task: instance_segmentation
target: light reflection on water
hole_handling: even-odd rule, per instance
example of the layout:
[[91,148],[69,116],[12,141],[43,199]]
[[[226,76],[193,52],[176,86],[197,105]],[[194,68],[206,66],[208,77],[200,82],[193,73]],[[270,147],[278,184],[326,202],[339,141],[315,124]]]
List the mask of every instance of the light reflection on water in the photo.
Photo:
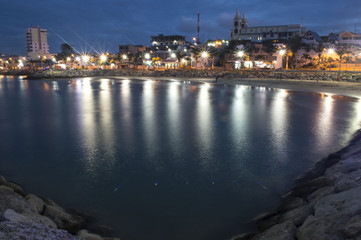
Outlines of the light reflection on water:
[[198,140],[196,141],[199,145],[198,150],[199,150],[198,157],[199,158],[202,171],[209,173],[212,173],[214,169],[214,160],[213,154],[214,146],[213,137],[214,139],[213,129],[216,127],[212,120],[213,119],[212,112],[211,100],[209,90],[209,85],[205,84],[199,86],[199,90],[196,109],[195,108],[196,114],[196,131],[195,136],[196,134]]
[[272,140],[273,138],[272,144],[276,154],[277,159],[282,162],[286,162],[288,158],[287,151],[287,140],[289,128],[288,112],[287,101],[288,93],[284,90],[280,90],[274,94],[275,96],[271,104],[271,118]]
[[110,79],[106,78],[83,78],[67,80],[30,81],[0,76],[0,136],[7,141],[0,141],[0,156],[3,174],[10,179],[23,183],[30,192],[54,199],[65,206],[79,208],[97,216],[102,224],[108,224],[117,230],[117,234],[125,239],[225,239],[248,228],[241,224],[259,213],[273,208],[294,177],[309,167],[313,162],[344,145],[361,123],[361,99],[344,98],[327,94],[300,93],[274,89],[239,86],[214,86],[207,84]]

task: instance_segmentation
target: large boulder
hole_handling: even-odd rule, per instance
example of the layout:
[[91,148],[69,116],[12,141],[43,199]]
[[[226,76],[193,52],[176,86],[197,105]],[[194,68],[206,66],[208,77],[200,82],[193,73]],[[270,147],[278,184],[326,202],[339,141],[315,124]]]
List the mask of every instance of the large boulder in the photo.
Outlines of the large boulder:
[[252,238],[252,240],[266,240],[264,239],[271,240],[294,240],[294,236],[295,234],[296,228],[292,221],[287,222],[275,225],[262,233],[259,234]]
[[0,221],[0,239],[9,240],[20,240],[18,239],[27,240],[45,240],[43,239],[50,240],[80,240],[79,238],[74,236],[63,230],[60,230],[47,227],[41,224],[33,223],[27,223],[13,222],[8,220],[6,221]]
[[69,213],[59,206],[55,204],[49,205],[46,204],[44,210],[44,216],[48,217],[56,224],[58,228],[64,229],[73,234],[76,234],[78,231],[86,226],[86,221],[82,218],[78,216],[69,214]]
[[19,213],[28,212],[33,213],[37,213],[37,211],[34,206],[33,206],[28,202],[20,195],[13,190],[12,188],[3,185],[1,186],[0,187],[0,197],[1,195],[0,202],[0,213],[2,213],[6,210],[8,209],[12,209],[17,212]]
[[32,194],[27,194],[25,198],[28,202],[31,205],[41,214],[43,212],[44,204],[43,200],[38,197],[37,196]]
[[13,222],[26,223],[36,223],[44,225],[44,226],[56,229],[57,228],[55,223],[53,222],[48,218],[44,216],[37,214],[32,213],[28,213],[20,214],[11,209],[7,209],[4,213],[3,215],[5,219],[6,219]]

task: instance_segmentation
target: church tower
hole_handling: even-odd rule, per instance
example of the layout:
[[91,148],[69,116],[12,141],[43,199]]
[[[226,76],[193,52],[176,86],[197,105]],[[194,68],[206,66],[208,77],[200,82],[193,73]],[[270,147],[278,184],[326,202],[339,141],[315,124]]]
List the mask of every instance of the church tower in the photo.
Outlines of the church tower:
[[248,28],[248,24],[247,20],[245,16],[245,14],[243,11],[243,16],[241,20],[241,27],[242,29],[247,28]]
[[234,18],[233,23],[233,27],[231,35],[231,40],[234,40],[239,38],[240,28],[242,23],[241,22],[242,20],[240,14],[239,9],[237,9],[236,16]]

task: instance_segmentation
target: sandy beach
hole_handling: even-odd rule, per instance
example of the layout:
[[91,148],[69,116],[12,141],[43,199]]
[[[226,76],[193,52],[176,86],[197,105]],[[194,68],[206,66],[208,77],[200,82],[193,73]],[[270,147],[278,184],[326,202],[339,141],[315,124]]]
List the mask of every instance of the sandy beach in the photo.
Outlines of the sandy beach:
[[256,87],[276,88],[280,89],[284,89],[292,91],[314,92],[318,92],[338,95],[345,96],[361,98],[361,83],[351,82],[325,81],[305,80],[283,79],[245,79],[241,78],[223,79],[219,79],[216,83],[214,78],[198,78],[156,77],[131,77],[119,77],[122,79],[129,79],[152,80],[175,81],[183,81],[202,82],[223,85],[223,84],[232,85],[244,85]]

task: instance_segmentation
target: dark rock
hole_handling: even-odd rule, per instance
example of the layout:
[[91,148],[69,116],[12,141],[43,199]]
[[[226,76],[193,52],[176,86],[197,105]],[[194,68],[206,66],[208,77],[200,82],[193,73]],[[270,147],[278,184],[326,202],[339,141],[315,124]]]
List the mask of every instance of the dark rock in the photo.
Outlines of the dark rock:
[[312,213],[312,207],[307,205],[299,208],[294,209],[284,213],[279,219],[279,223],[288,222],[286,221],[291,221],[293,222],[295,226],[299,226],[303,224],[303,223]]
[[334,154],[330,154],[327,158],[325,158],[315,164],[315,167],[314,167],[308,171],[303,175],[295,180],[295,184],[296,186],[305,182],[307,182],[322,176],[325,173],[326,169],[334,165],[340,161],[341,157],[339,153],[332,153]]
[[45,204],[44,215],[48,217],[56,224],[58,228],[67,230],[69,232],[73,234],[77,233],[78,231],[86,226],[86,221],[80,217],[78,216],[74,216],[68,213],[62,208],[58,206],[54,206],[46,205]]
[[67,240],[81,240],[74,236],[63,230],[53,229],[40,224],[33,223],[27,224],[8,221],[2,221],[0,224],[0,239],[9,240]]
[[293,223],[290,221],[288,222],[287,222],[275,225],[264,232],[257,235],[252,238],[252,240],[279,240],[294,240],[295,238],[295,234],[296,228]]
[[0,187],[0,197],[1,195],[0,202],[0,213],[2,213],[6,210],[8,209],[12,209],[17,212],[19,213],[28,212],[37,213],[37,210],[30,204],[20,195],[17,193],[15,193],[13,189],[9,187],[3,185],[1,186]]
[[240,235],[239,235],[232,238],[231,240],[251,240],[252,238],[253,237],[257,234],[255,233],[245,233]]
[[97,225],[97,226],[90,228],[87,229],[92,232],[93,232],[102,236],[113,236],[114,234],[114,229],[110,228],[112,227],[101,225]]
[[354,238],[356,237],[361,238],[361,216],[359,215],[355,216],[354,216],[347,222],[342,231],[344,235],[345,238]]
[[348,216],[341,214],[337,214],[333,215],[329,215],[321,218],[317,218],[312,215],[308,217],[301,227],[297,228],[296,236],[298,240],[308,240],[315,239],[316,240],[342,239],[342,231],[345,225],[348,221],[350,216]]
[[0,176],[0,185],[6,185],[7,183],[6,179],[2,176]]
[[13,189],[14,189],[14,191],[24,197],[27,195],[26,191],[24,191],[22,187],[19,185],[13,182],[7,182],[6,185],[7,186]]
[[318,199],[331,194],[335,193],[334,188],[335,187],[329,186],[331,187],[327,187],[321,188],[315,191],[308,197],[308,201],[311,202],[315,200],[319,200]]
[[55,223],[53,222],[48,218],[44,216],[37,214],[31,213],[27,213],[21,214],[17,213],[11,209],[7,209],[4,213],[3,215],[5,218],[6,219],[13,222],[26,223],[36,223],[41,224],[48,227],[56,229],[57,228]]
[[306,201],[302,198],[295,198],[291,199],[287,199],[281,203],[281,205],[277,208],[278,212],[284,212],[300,207],[305,205],[306,203]]
[[32,194],[27,194],[29,195],[26,195],[25,199],[39,212],[37,213],[41,213],[43,212],[44,204],[43,200],[36,196]]
[[361,213],[361,187],[356,188],[346,191],[329,195],[322,198],[318,200],[314,207],[314,214],[316,218],[328,215],[339,214],[356,214]]

